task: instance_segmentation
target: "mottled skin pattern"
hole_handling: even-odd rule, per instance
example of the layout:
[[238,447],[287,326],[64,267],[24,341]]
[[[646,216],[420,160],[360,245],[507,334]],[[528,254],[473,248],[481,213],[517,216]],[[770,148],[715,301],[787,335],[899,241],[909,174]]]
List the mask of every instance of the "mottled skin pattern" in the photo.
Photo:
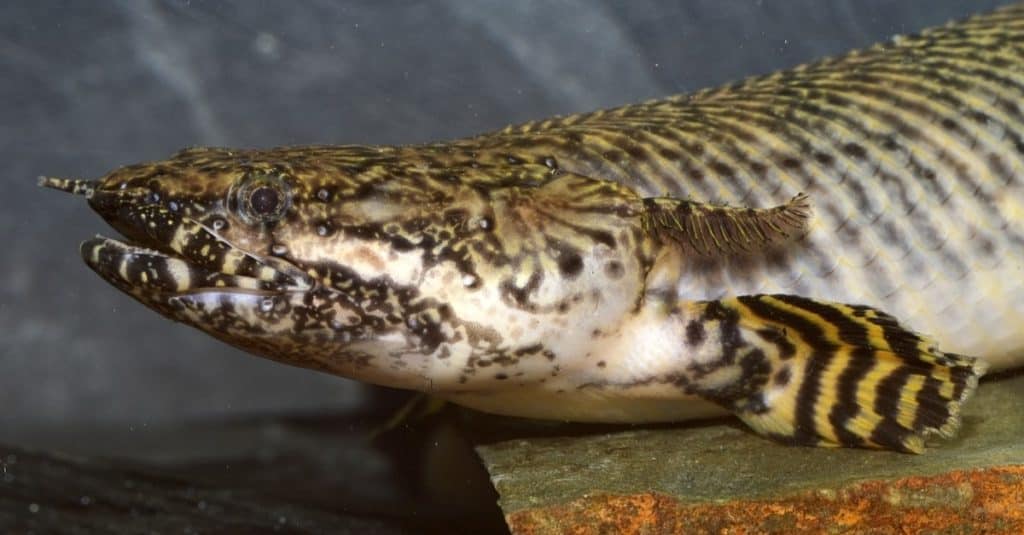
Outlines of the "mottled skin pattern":
[[[528,417],[615,422],[666,421],[732,412],[760,433],[793,443],[921,451],[929,434],[949,437],[957,429],[960,408],[986,367],[980,360],[948,352],[881,310],[890,298],[898,311],[912,311],[914,293],[890,289],[901,267],[874,259],[894,252],[935,284],[931,295],[972,288],[965,265],[999,266],[992,256],[1018,254],[1012,225],[1018,198],[1006,197],[977,219],[1000,218],[1008,240],[969,225],[937,238],[936,210],[971,220],[973,203],[996,181],[1024,166],[1021,116],[1024,8],[1016,7],[838,59],[695,94],[513,127],[469,139],[409,147],[330,146],[245,150],[199,148],[182,151],[169,159],[117,169],[99,181],[44,179],[42,184],[82,195],[127,241],[97,238],[84,242],[81,255],[99,275],[149,308],[267,358],[384,385],[425,391],[480,410]],[[952,341],[1002,358],[1018,349],[975,336]],[[923,311],[910,318],[917,325],[941,325],[946,316]],[[875,195],[892,189],[908,208],[903,213]],[[939,244],[919,251],[911,246],[919,235]],[[938,150],[933,169],[915,158]],[[959,240],[967,236],[987,242],[980,250]],[[980,166],[990,171],[980,178],[965,171]],[[941,95],[930,89],[937,79],[946,85]],[[837,261],[851,253],[865,262]]]
[[[505,383],[519,387],[557,381],[562,367],[593,353],[620,324],[643,305],[645,279],[661,250],[663,238],[694,214],[747,223],[734,226],[745,234],[719,243],[753,247],[786,237],[787,207],[729,214],[729,209],[696,206],[669,199],[642,199],[622,185],[563,172],[552,158],[521,159],[506,152],[492,162],[470,147],[459,151],[442,145],[400,148],[310,147],[265,150],[189,149],[161,162],[123,168],[107,176],[90,194],[90,204],[133,243],[185,257],[187,263],[101,238],[83,244],[85,260],[117,286],[170,318],[196,326],[235,345],[278,360],[396,387],[425,390],[445,395],[488,391]],[[258,215],[253,204],[262,188],[271,188],[278,204],[270,217]],[[797,233],[805,211],[792,216],[791,230]]]
[[[199,251],[216,237],[262,259],[276,257],[301,270],[291,279],[244,270],[234,272],[265,281],[259,292],[207,291],[177,295],[176,299],[140,297],[163,313],[272,358],[399,387],[447,392],[476,390],[497,381],[532,382],[549,373],[557,356],[543,342],[552,335],[536,331],[541,323],[558,332],[583,325],[588,339],[636,306],[655,248],[642,232],[642,201],[620,186],[560,172],[541,163],[485,165],[468,153],[459,155],[440,146],[396,149],[353,147],[283,149],[264,151],[188,150],[165,162],[122,169],[108,176],[92,197],[92,204],[105,216],[105,201],[121,209],[120,199],[134,190],[160,199],[152,206],[156,228],[121,227],[117,222],[134,219],[121,213],[108,217],[123,234],[143,245],[163,249],[182,221],[193,221],[207,232],[188,234],[182,251]],[[263,221],[251,216],[244,195],[250,181],[267,180],[288,206],[278,219]],[[154,290],[171,277],[155,276],[147,284]],[[137,296],[147,288],[133,280],[128,288]],[[94,251],[102,256],[109,242],[98,242]],[[125,210],[135,213],[144,209],[132,202]],[[211,266],[224,263],[220,256],[210,256]],[[613,308],[592,318],[595,308]]]

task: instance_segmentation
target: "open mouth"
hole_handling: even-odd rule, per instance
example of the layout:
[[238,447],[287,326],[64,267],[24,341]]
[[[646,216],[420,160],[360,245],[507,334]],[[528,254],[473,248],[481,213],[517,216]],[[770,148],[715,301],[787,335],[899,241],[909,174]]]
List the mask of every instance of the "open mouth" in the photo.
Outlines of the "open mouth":
[[[99,236],[83,241],[79,250],[85,263],[103,279],[147,307],[172,320],[191,326],[241,349],[285,363],[345,375],[373,372],[368,351],[384,335],[393,334],[386,342],[392,351],[406,350],[406,341],[364,315],[345,293],[330,290],[297,265],[277,256],[256,254],[241,248],[201,221],[188,216],[181,206],[165,206],[148,188],[110,187],[104,181],[40,178],[39,185],[86,197],[90,206],[124,238],[115,239]],[[405,383],[389,376],[380,376],[376,381],[397,386]]]
[[39,185],[87,197],[91,205],[125,236],[125,241],[99,236],[82,242],[80,252],[86,264],[109,283],[152,306],[158,301],[171,305],[181,296],[205,293],[225,293],[248,294],[254,297],[282,296],[289,292],[308,290],[313,285],[310,277],[296,266],[276,257],[263,257],[240,249],[203,224],[155,203],[140,203],[138,194],[129,190],[98,190],[99,181],[41,178]]
[[169,296],[206,291],[223,291],[243,292],[269,295],[305,289],[309,286],[285,282],[293,280],[274,268],[262,265],[256,277],[218,271],[200,266],[183,257],[138,245],[100,236],[82,242],[80,252],[86,264],[109,282],[127,291],[138,289]]

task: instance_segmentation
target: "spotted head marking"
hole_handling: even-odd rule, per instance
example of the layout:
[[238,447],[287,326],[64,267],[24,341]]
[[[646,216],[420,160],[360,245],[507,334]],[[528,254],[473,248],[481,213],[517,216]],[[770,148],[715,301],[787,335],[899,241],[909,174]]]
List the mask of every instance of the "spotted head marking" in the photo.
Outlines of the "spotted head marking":
[[124,239],[96,237],[81,244],[84,261],[105,280],[161,314],[200,329],[231,344],[274,359],[386,385],[421,389],[486,380],[530,379],[515,366],[533,356],[546,368],[556,355],[574,352],[594,331],[613,325],[635,305],[656,252],[643,223],[644,202],[625,186],[555,170],[544,160],[495,158],[446,146],[392,147],[289,147],[269,150],[189,149],[166,160],[120,168],[98,180],[41,179],[41,185],[86,196],[89,203]]

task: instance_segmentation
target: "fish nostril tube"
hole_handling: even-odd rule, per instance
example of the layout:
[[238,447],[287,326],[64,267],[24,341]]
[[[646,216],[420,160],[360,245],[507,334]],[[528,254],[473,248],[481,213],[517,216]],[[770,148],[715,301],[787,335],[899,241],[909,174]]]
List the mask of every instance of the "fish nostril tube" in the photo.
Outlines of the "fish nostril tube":
[[83,195],[88,198],[92,197],[100,183],[100,180],[94,180],[72,179],[49,177],[39,177],[38,182],[39,186],[58,190],[78,195]]

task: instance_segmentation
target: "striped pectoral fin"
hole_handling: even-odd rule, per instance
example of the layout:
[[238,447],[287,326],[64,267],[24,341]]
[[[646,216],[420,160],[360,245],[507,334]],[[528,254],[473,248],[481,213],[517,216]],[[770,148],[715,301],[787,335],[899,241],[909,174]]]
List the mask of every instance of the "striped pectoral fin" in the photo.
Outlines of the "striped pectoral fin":
[[692,252],[706,256],[752,253],[780,245],[804,235],[807,231],[811,213],[808,197],[800,193],[785,204],[769,208],[756,208],[719,206],[665,197],[644,199],[644,225],[648,232]]
[[[973,391],[985,369],[984,361],[941,351],[930,340],[902,327],[894,317],[869,307],[822,302],[790,295],[755,295],[691,304],[704,333],[717,333],[720,361],[690,375],[689,390],[728,407],[757,432],[785,442],[807,445],[865,447],[919,453],[930,435],[951,438],[959,427],[961,405]],[[713,345],[715,336],[708,334],[704,343]]]

